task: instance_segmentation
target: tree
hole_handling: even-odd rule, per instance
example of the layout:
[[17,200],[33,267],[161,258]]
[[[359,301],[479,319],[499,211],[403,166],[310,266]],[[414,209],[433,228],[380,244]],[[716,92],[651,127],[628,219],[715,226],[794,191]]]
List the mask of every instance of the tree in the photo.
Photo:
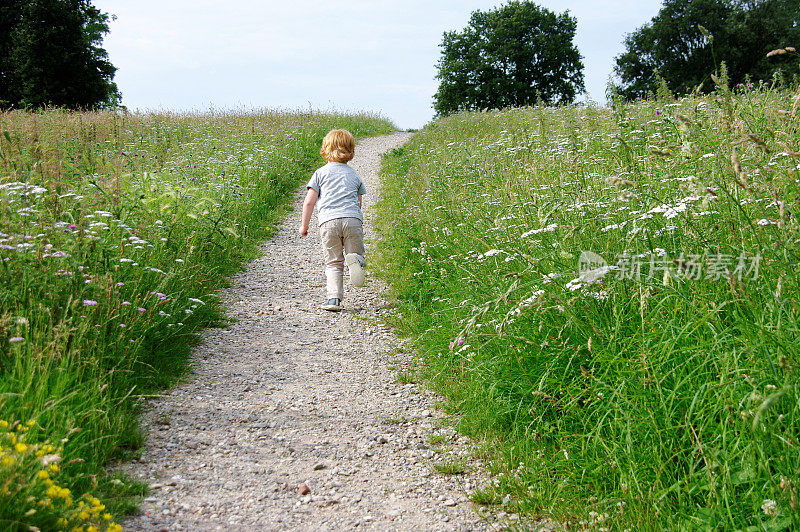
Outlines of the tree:
[[468,26],[461,32],[445,32],[440,46],[441,56],[437,66],[440,85],[434,97],[434,108],[440,116],[463,110],[531,105],[540,101],[544,103],[569,103],[584,89],[583,66],[579,52],[572,42],[578,22],[566,12],[558,15],[529,1],[512,1],[505,5],[487,12],[476,11],[472,13]]
[[11,36],[13,30],[18,23],[21,15],[22,0],[9,0],[0,4],[0,106],[19,100],[18,93],[14,84],[12,81],[13,77],[11,58],[12,47]]
[[769,81],[777,70],[790,79],[797,73],[800,62],[795,54],[773,59],[765,57],[770,50],[800,44],[800,3],[794,0],[665,0],[662,9],[650,22],[625,37],[626,51],[615,59],[615,72],[621,81],[620,92],[628,98],[640,98],[656,90],[658,76],[664,79],[672,92],[681,94],[691,91],[702,85],[701,90],[713,91],[713,83],[707,83],[711,74],[718,73],[722,62],[726,63],[731,83],[742,83],[748,78]]
[[2,31],[0,38],[0,107],[33,107],[54,106],[83,109],[112,106],[119,102],[120,94],[113,80],[116,69],[109,61],[106,51],[101,46],[103,37],[108,31],[109,16],[91,5],[90,0],[11,0],[2,9]]

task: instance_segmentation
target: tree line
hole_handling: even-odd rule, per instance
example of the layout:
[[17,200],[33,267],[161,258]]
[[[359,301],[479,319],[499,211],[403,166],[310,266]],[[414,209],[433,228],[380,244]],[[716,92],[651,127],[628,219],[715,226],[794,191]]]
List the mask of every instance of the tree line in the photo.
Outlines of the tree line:
[[50,106],[83,109],[110,107],[120,104],[121,95],[113,79],[116,70],[102,46],[103,36],[108,33],[109,15],[94,7],[89,0],[3,0],[0,4],[0,108],[38,108]]
[[[800,55],[796,53],[767,54],[774,50],[794,51],[800,44],[800,2],[796,0],[665,0],[659,12],[651,21],[624,37],[625,51],[615,59],[614,72],[619,80],[611,89],[630,99],[642,98],[655,91],[661,79],[674,94],[696,91],[707,92],[714,89],[710,75],[720,73],[724,62],[730,82],[736,84],[752,81],[794,80],[800,73]],[[572,102],[584,89],[582,58],[574,42],[578,20],[567,12],[558,15],[529,1],[514,0],[490,11],[474,11],[465,30],[444,33],[437,67],[439,87],[433,99],[435,112],[441,116],[464,110]]]
[[[653,92],[662,81],[672,93],[713,90],[711,75],[720,72],[724,62],[730,82],[795,80],[800,70],[800,10],[799,0],[665,0],[658,14],[649,22],[624,37],[625,51],[615,59],[614,71],[618,80],[612,89],[629,99],[642,98]],[[528,0],[513,0],[492,10],[473,12],[465,30],[444,32],[437,69],[438,89],[433,98],[434,109],[439,117],[462,110],[570,103],[585,90],[582,58],[574,42],[578,20],[567,12],[557,14]],[[109,30],[109,16],[92,5],[91,0],[4,0],[0,5],[0,109],[58,107],[87,109],[118,106],[122,97],[113,79],[116,71],[101,43]],[[775,49],[792,52],[767,55]]]

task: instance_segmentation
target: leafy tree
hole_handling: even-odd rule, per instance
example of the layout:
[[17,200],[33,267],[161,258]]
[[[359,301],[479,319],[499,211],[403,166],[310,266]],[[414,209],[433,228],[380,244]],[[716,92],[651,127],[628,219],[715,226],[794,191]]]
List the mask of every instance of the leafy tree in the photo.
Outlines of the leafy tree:
[[441,45],[441,56],[437,66],[440,85],[434,97],[434,108],[439,116],[463,110],[531,105],[539,101],[546,103],[567,103],[573,101],[576,95],[584,90],[583,66],[579,52],[573,43],[577,21],[566,12],[558,15],[529,1],[512,1],[505,5],[487,12],[476,11],[472,13],[468,26],[461,32],[445,32]]
[[10,59],[12,48],[11,35],[13,30],[18,23],[21,15],[22,0],[7,0],[0,4],[0,105],[19,100],[18,94],[12,80],[13,78],[12,67]]
[[2,17],[0,39],[0,102],[3,107],[29,107],[56,106],[72,108],[91,108],[115,105],[121,98],[113,78],[116,68],[110,63],[106,52],[101,46],[103,37],[108,31],[109,16],[91,5],[90,0],[10,0],[0,11]]
[[657,88],[657,75],[665,80],[670,90],[676,93],[686,93],[703,84],[702,90],[713,90],[713,85],[707,82],[713,72],[718,72],[722,61],[726,63],[731,83],[743,83],[748,77],[752,79],[770,80],[777,69],[788,79],[798,72],[798,56],[791,53],[779,58],[767,58],[765,54],[774,49],[800,44],[800,2],[793,0],[665,0],[662,9],[650,22],[625,37],[626,51],[616,58],[615,71],[622,83],[618,88],[623,95],[630,98],[643,97]]

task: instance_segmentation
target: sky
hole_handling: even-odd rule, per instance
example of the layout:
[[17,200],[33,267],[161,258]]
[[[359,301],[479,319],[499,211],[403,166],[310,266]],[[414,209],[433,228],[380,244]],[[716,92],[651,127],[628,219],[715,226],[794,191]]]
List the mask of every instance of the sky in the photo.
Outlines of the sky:
[[[117,70],[115,80],[129,110],[194,111],[265,108],[292,110],[312,108],[321,111],[370,111],[391,119],[400,129],[419,128],[433,119],[432,98],[439,84],[435,77],[443,32],[465,29],[473,10],[490,10],[506,2],[481,0],[352,0],[337,2],[318,0],[135,0],[94,0],[93,5],[115,17],[103,44]],[[579,21],[575,42],[583,58],[587,94],[578,97],[605,104],[605,88],[613,70],[613,58],[622,52],[624,36],[650,21],[660,10],[662,0],[542,0],[536,3],[557,13],[567,10]]]

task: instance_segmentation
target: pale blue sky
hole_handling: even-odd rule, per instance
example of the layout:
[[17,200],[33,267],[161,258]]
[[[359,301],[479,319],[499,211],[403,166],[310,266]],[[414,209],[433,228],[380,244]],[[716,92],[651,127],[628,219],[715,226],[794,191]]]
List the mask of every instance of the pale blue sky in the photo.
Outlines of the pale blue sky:
[[[123,94],[123,103],[131,109],[177,111],[264,107],[290,109],[313,107],[318,110],[367,110],[381,113],[402,128],[419,128],[433,118],[432,97],[438,87],[435,77],[442,32],[464,29],[474,9],[487,10],[506,2],[482,0],[348,0],[337,2],[302,0],[268,1],[230,0],[94,0],[96,7],[117,16],[104,43],[112,62],[118,69],[115,80]],[[568,10],[579,20],[576,43],[584,59],[586,87],[591,98],[604,104],[606,83],[613,67],[613,57],[621,53],[624,35],[647,23],[660,10],[661,0],[544,0],[536,3],[558,13]]]

